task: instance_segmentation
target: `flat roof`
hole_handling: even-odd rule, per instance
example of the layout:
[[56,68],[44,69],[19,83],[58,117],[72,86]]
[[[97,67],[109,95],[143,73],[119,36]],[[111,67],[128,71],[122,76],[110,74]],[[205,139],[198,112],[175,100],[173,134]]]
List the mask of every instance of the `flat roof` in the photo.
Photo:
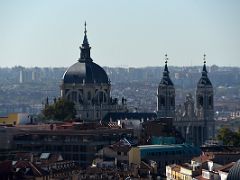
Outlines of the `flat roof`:
[[187,144],[173,144],[171,145],[143,145],[137,146],[141,149],[160,149],[171,148],[175,149],[176,148],[196,148],[192,146]]
[[109,128],[107,129],[103,128],[105,129],[98,128],[100,129],[82,130],[68,129],[64,130],[60,129],[54,130],[35,130],[31,129],[25,130],[26,129],[20,131],[18,134],[18,135],[31,134],[41,134],[58,135],[85,135],[93,134],[91,135],[98,134],[103,134],[101,135],[112,133],[112,134],[116,133],[129,132],[133,132],[133,129],[117,129]]

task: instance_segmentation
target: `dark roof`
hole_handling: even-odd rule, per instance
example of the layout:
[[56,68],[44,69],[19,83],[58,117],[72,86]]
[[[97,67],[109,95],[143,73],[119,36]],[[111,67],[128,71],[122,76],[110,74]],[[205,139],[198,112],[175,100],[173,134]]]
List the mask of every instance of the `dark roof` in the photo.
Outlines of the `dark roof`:
[[173,86],[174,86],[174,85],[171,79],[170,80],[169,72],[167,64],[167,60],[165,63],[165,67],[163,72],[163,76],[160,82],[159,86],[170,86],[168,85]]
[[229,171],[228,175],[227,180],[239,180],[240,176],[240,160],[238,160]]
[[156,113],[142,112],[130,113],[132,112],[111,112],[107,114],[103,119],[103,121],[109,121],[111,119],[112,121],[116,121],[120,119],[139,119],[139,120],[143,119],[145,122],[148,118],[149,120],[152,119],[156,119],[157,117]]
[[107,75],[104,69],[95,63],[91,61],[79,61],[67,69],[63,76],[63,82],[66,83],[105,83],[109,83],[109,80]]
[[19,169],[19,171],[20,171],[24,174],[30,176],[40,177],[46,175],[47,173],[46,171],[42,169],[38,166],[35,164],[28,161],[17,161],[14,165],[13,167],[17,169]]
[[121,141],[119,141],[114,144],[109,146],[110,147],[115,151],[122,152],[128,152],[131,148],[131,143],[125,138],[121,139],[119,140]]
[[93,61],[90,54],[91,46],[90,48],[87,36],[86,24],[85,22],[85,27],[83,44],[80,48],[81,54],[80,52],[80,57],[77,63],[74,64],[70,67],[66,71],[63,76],[63,83],[68,83],[72,84],[77,83],[109,83],[109,80],[107,75],[104,69],[95,63]]
[[212,84],[208,77],[207,73],[209,73],[207,71],[205,61],[204,63],[202,73],[202,75],[198,83],[198,87],[207,86],[213,87],[212,86]]

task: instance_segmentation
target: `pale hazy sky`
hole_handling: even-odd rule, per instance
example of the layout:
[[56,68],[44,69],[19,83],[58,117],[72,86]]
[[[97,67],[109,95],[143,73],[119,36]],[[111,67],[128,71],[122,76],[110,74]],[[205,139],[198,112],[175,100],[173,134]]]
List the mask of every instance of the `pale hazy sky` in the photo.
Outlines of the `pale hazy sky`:
[[114,67],[119,66],[127,67],[162,66],[164,63],[164,54],[167,53],[169,57],[169,65],[178,66],[203,65],[203,54],[207,53],[207,65],[216,64],[222,66],[240,66],[240,0],[121,0],[117,1],[111,0],[0,0],[0,67],[11,67],[16,65],[20,65],[30,67],[36,66],[47,67],[67,67],[76,62],[79,57],[79,47],[83,40],[84,22],[86,19],[89,42],[92,48],[91,52],[93,60],[101,66],[110,66]]

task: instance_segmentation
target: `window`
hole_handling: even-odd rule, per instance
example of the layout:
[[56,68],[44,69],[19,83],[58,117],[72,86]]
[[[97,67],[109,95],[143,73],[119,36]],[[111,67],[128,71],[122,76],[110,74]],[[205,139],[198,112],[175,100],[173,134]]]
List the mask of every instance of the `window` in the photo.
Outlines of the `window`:
[[91,92],[89,90],[87,96],[88,100],[91,100]]
[[165,100],[164,96],[161,96],[160,99],[160,105],[163,106],[165,105]]
[[73,102],[77,102],[77,93],[78,92],[74,91],[72,93],[72,100]]
[[174,97],[171,97],[170,102],[171,102],[171,106],[175,106],[175,101]]
[[79,94],[78,101],[81,105],[83,102],[82,96]]
[[204,97],[200,96],[198,98],[198,104],[201,106],[203,106],[203,98]]
[[210,107],[212,107],[212,103],[213,99],[212,96],[209,96],[208,99],[208,103]]
[[73,145],[73,147],[72,147],[74,152],[78,152],[79,150],[78,145]]

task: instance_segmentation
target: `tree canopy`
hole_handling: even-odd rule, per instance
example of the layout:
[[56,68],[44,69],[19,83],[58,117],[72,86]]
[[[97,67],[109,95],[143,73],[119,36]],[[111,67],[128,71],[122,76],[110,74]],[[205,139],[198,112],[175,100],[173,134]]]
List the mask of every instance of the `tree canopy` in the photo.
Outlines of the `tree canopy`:
[[229,128],[224,127],[220,129],[217,136],[218,140],[219,140],[223,141],[224,146],[225,145],[240,146],[240,130],[239,128],[238,132],[231,131]]
[[53,104],[46,104],[45,107],[42,112],[45,118],[45,119],[49,119],[58,120],[62,121],[70,119],[75,118],[76,112],[74,105],[74,103],[65,99],[61,98],[55,100]]

